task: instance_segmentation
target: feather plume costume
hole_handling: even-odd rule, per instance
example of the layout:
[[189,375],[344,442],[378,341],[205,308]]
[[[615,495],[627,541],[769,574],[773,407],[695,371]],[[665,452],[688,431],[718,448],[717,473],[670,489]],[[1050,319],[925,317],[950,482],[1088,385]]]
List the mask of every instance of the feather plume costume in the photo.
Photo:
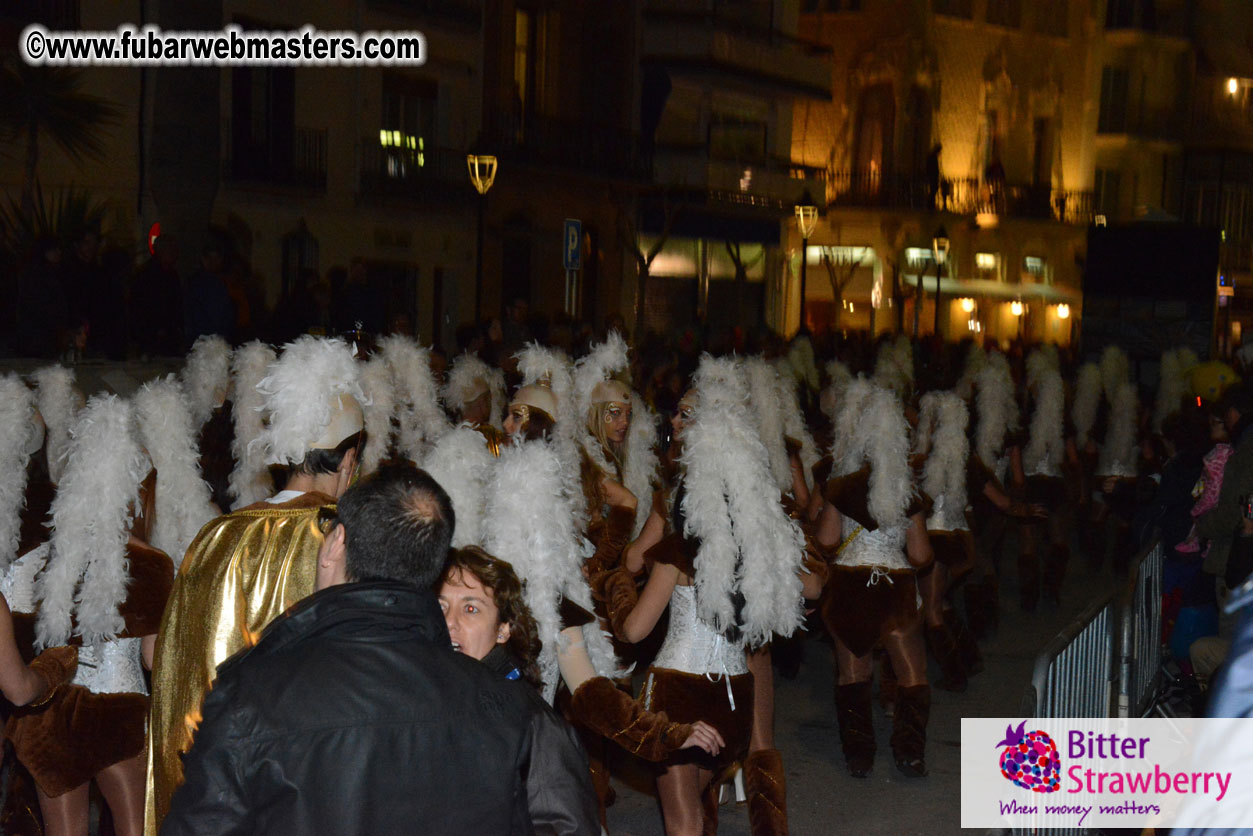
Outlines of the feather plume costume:
[[1036,352],[1029,356],[1027,362],[1027,388],[1034,393],[1035,406],[1029,426],[1029,440],[1023,451],[1023,469],[1028,477],[1035,476],[1058,477],[1062,475],[1061,467],[1065,449],[1064,442],[1064,386],[1060,373],[1046,355]]
[[187,357],[181,380],[191,413],[193,431],[198,432],[211,416],[214,409],[221,405],[228,396],[231,379],[232,349],[222,337],[215,335],[203,335],[196,340]]
[[454,549],[472,545],[483,545],[485,536],[484,509],[488,481],[491,475],[494,458],[483,443],[483,437],[468,424],[462,424],[445,433],[435,444],[427,458],[425,469],[448,493],[453,506],[456,521],[452,542]]
[[1135,385],[1129,381],[1123,381],[1117,389],[1111,404],[1109,426],[1104,444],[1102,445],[1096,473],[1102,476],[1112,476],[1131,479],[1137,475],[1138,453],[1137,425],[1138,399]]
[[235,431],[232,446],[235,465],[229,479],[230,492],[234,499],[233,508],[238,509],[260,501],[273,493],[273,484],[264,460],[264,451],[254,441],[260,437],[264,428],[263,416],[264,396],[256,387],[265,378],[268,368],[277,359],[274,350],[260,341],[252,341],[241,347],[234,355],[232,367]]
[[28,467],[31,457],[43,441],[37,421],[34,395],[17,375],[11,373],[0,376],[0,472],[7,474],[0,482],[0,572],[4,571],[17,556],[21,537],[22,515],[28,477]]
[[1007,359],[997,352],[988,356],[985,365],[976,379],[977,394],[976,403],[978,416],[975,450],[983,463],[1004,482],[1009,462],[1003,456],[1007,434],[1018,431],[1019,426],[1017,405],[1014,392],[1014,385]]
[[171,557],[176,569],[181,563],[187,548],[201,528],[215,516],[208,485],[201,476],[193,432],[193,418],[182,388],[171,377],[146,384],[134,395],[133,403],[141,439],[158,473],[155,510],[156,514],[151,533],[151,543]]
[[429,350],[409,337],[402,335],[392,335],[380,341],[380,355],[385,358],[392,372],[399,427],[397,445],[399,452],[421,466],[430,448],[439,437],[451,427],[440,405],[437,386],[431,370]]
[[[776,494],[763,494],[759,486],[772,482],[768,454],[747,411],[748,386],[735,360],[703,357],[693,380],[697,398],[690,424],[684,429],[682,454],[684,534],[700,540],[694,563],[697,612],[701,619],[720,632],[740,631],[749,647],[766,643],[774,632],[787,637],[801,622],[801,582],[799,577],[806,545],[798,524],[786,515]],[[736,595],[744,596],[743,612],[736,613]]]
[[965,514],[967,503],[966,471],[969,448],[967,429],[969,414],[967,404],[953,392],[931,392],[924,395],[920,404],[919,441],[915,451],[927,456],[923,469],[922,490],[935,501],[931,516],[926,523],[929,531],[959,531],[968,529]]
[[397,410],[393,378],[387,360],[378,355],[361,364],[361,384],[368,401],[363,407],[366,441],[362,454],[362,474],[369,474],[376,470],[380,462],[389,456],[392,450],[393,420]]
[[53,365],[36,370],[31,376],[36,388],[36,405],[45,423],[47,455],[49,474],[53,483],[58,483],[64,466],[69,442],[70,429],[74,424],[77,412],[82,408],[83,398],[76,388],[74,372],[59,365]]
[[1086,363],[1080,369],[1078,373],[1072,410],[1072,419],[1075,427],[1077,444],[1082,448],[1087,445],[1096,422],[1102,395],[1102,376],[1100,367],[1094,363]]

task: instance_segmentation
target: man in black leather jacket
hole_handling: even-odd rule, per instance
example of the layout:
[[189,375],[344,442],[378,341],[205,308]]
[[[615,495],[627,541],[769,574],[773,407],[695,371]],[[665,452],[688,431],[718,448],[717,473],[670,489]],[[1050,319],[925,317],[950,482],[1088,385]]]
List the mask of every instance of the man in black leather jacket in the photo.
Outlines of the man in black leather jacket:
[[550,711],[476,661],[452,651],[444,617],[431,588],[444,563],[454,523],[449,497],[427,474],[409,465],[387,467],[344,493],[318,558],[317,591],[267,627],[258,644],[220,665],[216,683],[203,704],[203,720],[184,762],[186,781],[176,792],[160,832],[165,836],[220,834],[334,834],[338,836],[398,834],[598,834],[600,830],[585,756],[572,732]]

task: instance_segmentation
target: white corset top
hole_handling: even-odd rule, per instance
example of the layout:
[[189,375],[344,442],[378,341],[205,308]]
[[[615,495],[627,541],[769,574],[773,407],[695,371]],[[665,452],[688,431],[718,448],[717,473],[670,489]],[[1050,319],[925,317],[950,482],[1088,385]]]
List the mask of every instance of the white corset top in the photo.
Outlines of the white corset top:
[[125,693],[147,694],[141,659],[141,638],[112,639],[99,645],[85,646],[79,649],[78,667],[72,682],[98,694]]
[[669,626],[665,640],[653,663],[657,667],[695,674],[728,675],[732,676],[747,673],[746,657],[743,645],[729,641],[699,618],[697,611],[694,586],[676,586],[671,597]]
[[965,507],[957,507],[957,503],[944,495],[935,498],[931,516],[927,519],[926,526],[929,531],[965,531],[969,529],[965,513]]
[[[905,555],[906,523],[891,527],[880,527],[872,532],[861,528],[847,543],[836,558],[836,565],[851,567],[864,566],[877,566],[885,570],[906,569],[912,568]],[[846,522],[856,524],[849,518]]]

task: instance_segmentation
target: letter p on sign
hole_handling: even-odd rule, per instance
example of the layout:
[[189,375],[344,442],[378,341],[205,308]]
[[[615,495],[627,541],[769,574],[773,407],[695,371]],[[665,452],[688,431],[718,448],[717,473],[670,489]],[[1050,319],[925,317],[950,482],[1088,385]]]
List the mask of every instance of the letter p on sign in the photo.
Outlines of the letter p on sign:
[[563,265],[566,270],[576,270],[581,269],[581,260],[582,238],[581,221],[576,219],[566,219],[564,223],[563,238]]

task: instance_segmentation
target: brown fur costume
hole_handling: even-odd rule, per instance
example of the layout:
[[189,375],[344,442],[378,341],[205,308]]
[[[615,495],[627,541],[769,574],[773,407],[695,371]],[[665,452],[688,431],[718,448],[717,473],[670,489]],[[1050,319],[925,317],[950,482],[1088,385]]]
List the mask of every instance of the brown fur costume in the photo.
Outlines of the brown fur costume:
[[696,747],[678,751],[674,756],[675,762],[696,762],[720,775],[747,754],[751,732],[754,691],[752,674],[748,673],[729,677],[735,704],[734,712],[728,699],[726,682],[720,676],[713,681],[704,675],[654,667],[648,672],[641,698],[644,707],[653,712],[664,712],[674,722],[689,724],[701,720],[718,730],[726,744],[715,759]]
[[821,616],[829,632],[836,637],[854,654],[860,657],[870,652],[883,635],[908,626],[921,617],[917,602],[917,586],[914,570],[892,570],[874,584],[867,586],[873,567],[865,566],[848,567],[837,565],[832,568],[831,575],[819,604]]

